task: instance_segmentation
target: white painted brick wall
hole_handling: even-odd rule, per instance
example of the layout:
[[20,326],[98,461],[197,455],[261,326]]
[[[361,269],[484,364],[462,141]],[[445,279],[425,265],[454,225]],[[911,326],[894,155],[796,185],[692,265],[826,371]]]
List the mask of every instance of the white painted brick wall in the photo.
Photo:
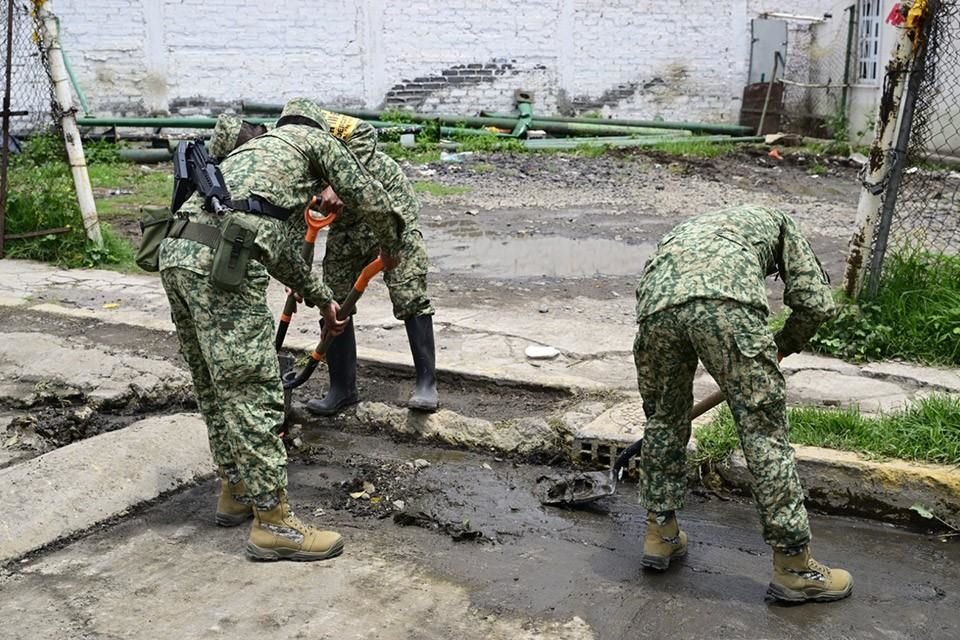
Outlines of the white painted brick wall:
[[[829,12],[842,21],[845,0],[680,0],[672,4],[638,3],[632,0],[530,0],[521,4],[500,0],[414,0],[410,2],[274,0],[52,0],[53,10],[62,18],[64,44],[95,113],[193,112],[235,106],[240,99],[274,102],[305,94],[331,106],[408,106],[426,111],[467,114],[481,110],[510,110],[515,89],[533,90],[538,113],[575,109],[626,117],[736,121],[749,60],[749,20],[765,10],[817,15]],[[790,50],[790,73],[802,75],[806,51]],[[809,27],[797,26],[796,41],[802,44]]]

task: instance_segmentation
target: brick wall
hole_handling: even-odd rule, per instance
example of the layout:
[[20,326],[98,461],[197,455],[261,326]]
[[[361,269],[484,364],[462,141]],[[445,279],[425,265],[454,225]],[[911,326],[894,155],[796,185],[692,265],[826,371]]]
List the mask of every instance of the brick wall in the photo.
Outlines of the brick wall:
[[[830,11],[841,20],[843,3],[836,0],[731,0],[680,0],[672,4],[639,3],[628,0],[530,0],[521,4],[499,0],[413,0],[404,3],[352,0],[326,4],[304,0],[249,0],[243,3],[223,0],[52,0],[52,9],[61,16],[65,47],[94,111],[99,114],[192,113],[234,106],[241,99],[274,102],[305,94],[331,106],[404,107],[424,111],[468,114],[481,110],[511,110],[514,90],[525,89],[535,94],[535,112],[599,112],[624,117],[736,121],[749,60],[749,20],[765,9],[817,15]],[[802,46],[789,51],[791,65],[803,64],[802,37],[796,38]],[[795,27],[801,37],[806,26]]]

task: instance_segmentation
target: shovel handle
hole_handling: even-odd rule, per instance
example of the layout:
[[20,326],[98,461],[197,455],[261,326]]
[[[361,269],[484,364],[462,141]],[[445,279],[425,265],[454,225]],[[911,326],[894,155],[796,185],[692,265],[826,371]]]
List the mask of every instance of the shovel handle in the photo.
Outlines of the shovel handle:
[[[340,307],[338,314],[338,319],[343,320],[349,318],[356,308],[356,304],[369,284],[370,280],[383,270],[383,261],[378,257],[364,268],[354,284],[353,288]],[[292,389],[300,386],[308,380],[316,368],[319,362],[325,359],[325,355],[335,336],[328,334],[317,345],[304,368],[296,377],[283,383],[284,389]]]
[[[716,391],[693,406],[691,413],[691,420],[699,417],[711,409],[715,407],[724,401],[725,397],[722,391]],[[783,354],[779,352],[777,354],[777,359],[778,363],[784,358]]]
[[[726,400],[723,392],[718,390],[714,392],[694,405],[691,411],[690,418],[692,420],[697,418]],[[627,465],[630,458],[639,453],[642,447],[642,438],[631,445],[618,456],[612,469],[612,474],[617,475],[621,469]],[[778,351],[777,358],[778,363],[783,360],[784,355]]]
[[304,240],[305,244],[314,245],[319,231],[333,223],[337,217],[335,213],[324,214],[316,215],[319,213],[312,208],[318,201],[318,196],[313,196],[304,211],[304,216],[306,224],[306,232]]

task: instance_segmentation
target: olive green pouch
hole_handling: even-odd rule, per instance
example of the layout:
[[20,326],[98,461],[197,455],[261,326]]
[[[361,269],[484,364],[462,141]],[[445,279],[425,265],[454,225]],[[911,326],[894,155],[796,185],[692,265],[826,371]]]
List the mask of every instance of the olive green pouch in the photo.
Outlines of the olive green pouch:
[[141,241],[135,256],[135,262],[143,271],[154,272],[159,271],[159,264],[160,244],[168,235],[174,219],[173,215],[168,207],[146,207],[141,210],[143,214],[140,221]]
[[210,281],[217,287],[227,291],[238,291],[244,280],[249,259],[254,258],[257,251],[254,241],[257,233],[257,227],[240,215],[230,215],[226,219],[222,228],[220,241],[214,252],[213,262],[210,274]]

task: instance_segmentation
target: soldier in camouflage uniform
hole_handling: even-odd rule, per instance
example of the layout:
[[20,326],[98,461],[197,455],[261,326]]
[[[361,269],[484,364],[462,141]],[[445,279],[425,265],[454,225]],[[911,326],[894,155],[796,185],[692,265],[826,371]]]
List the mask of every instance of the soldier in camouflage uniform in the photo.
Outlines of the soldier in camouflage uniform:
[[[674,512],[682,507],[686,489],[686,446],[691,434],[692,387],[698,359],[718,383],[732,412],[746,461],[753,477],[752,488],[762,524],[764,539],[774,550],[774,570],[768,593],[779,599],[796,601],[840,599],[850,594],[852,581],[848,572],[826,567],[811,558],[808,546],[810,534],[803,494],[788,438],[784,380],[777,358],[799,351],[835,309],[829,282],[815,254],[791,218],[775,209],[756,206],[742,206],[696,217],[677,226],[660,241],[656,251],[646,265],[636,293],[638,330],[634,351],[640,393],[653,410],[647,421],[640,461],[640,503],[649,510],[642,564],[664,571],[672,559],[687,554],[687,536],[679,527]],[[764,279],[778,272],[785,285],[784,302],[792,311],[781,331],[773,335],[767,325],[768,309]]]
[[[384,274],[395,317],[404,321],[416,371],[416,386],[407,406],[416,410],[432,412],[439,408],[435,369],[435,352],[432,316],[434,311],[427,295],[428,258],[419,222],[420,203],[411,184],[397,163],[387,155],[376,150],[376,130],[360,119],[324,110],[324,117],[333,135],[345,141],[350,149],[401,206],[404,228],[401,240],[401,262]],[[370,225],[356,212],[347,207],[338,211],[338,220],[330,227],[323,262],[323,278],[341,303],[349,293],[360,271],[379,254],[379,242]],[[307,402],[307,409],[316,415],[331,416],[359,400],[356,384],[357,358],[355,331],[352,323],[330,346],[326,356],[330,379],[330,387],[325,397]],[[211,142],[211,154],[216,157],[224,155],[266,127],[242,121],[236,116],[220,115]],[[336,194],[325,189],[324,200],[336,200]]]
[[299,255],[297,243],[290,242],[290,226],[301,218],[297,214],[324,185],[331,185],[350,207],[366,218],[385,254],[398,255],[404,226],[398,204],[329,130],[319,109],[307,100],[292,100],[286,106],[276,129],[253,139],[224,159],[220,166],[232,201],[256,200],[291,214],[285,219],[232,210],[221,217],[203,210],[200,194],[192,196],[176,215],[199,227],[216,230],[234,216],[256,227],[256,259],[249,262],[239,291],[222,290],[209,280],[214,252],[208,244],[183,237],[167,237],[160,247],[160,270],[184,356],[191,371],[201,412],[207,424],[211,451],[221,473],[221,491],[216,520],[220,525],[237,525],[254,518],[246,553],[260,559],[318,560],[338,555],[344,546],[340,535],[304,524],[290,512],[286,496],[287,456],[276,429],[283,421],[283,394],[273,342],[274,321],[265,300],[269,275],[301,293],[306,303],[320,308],[326,330],[337,334],[347,324],[335,318],[339,307],[330,291]]

